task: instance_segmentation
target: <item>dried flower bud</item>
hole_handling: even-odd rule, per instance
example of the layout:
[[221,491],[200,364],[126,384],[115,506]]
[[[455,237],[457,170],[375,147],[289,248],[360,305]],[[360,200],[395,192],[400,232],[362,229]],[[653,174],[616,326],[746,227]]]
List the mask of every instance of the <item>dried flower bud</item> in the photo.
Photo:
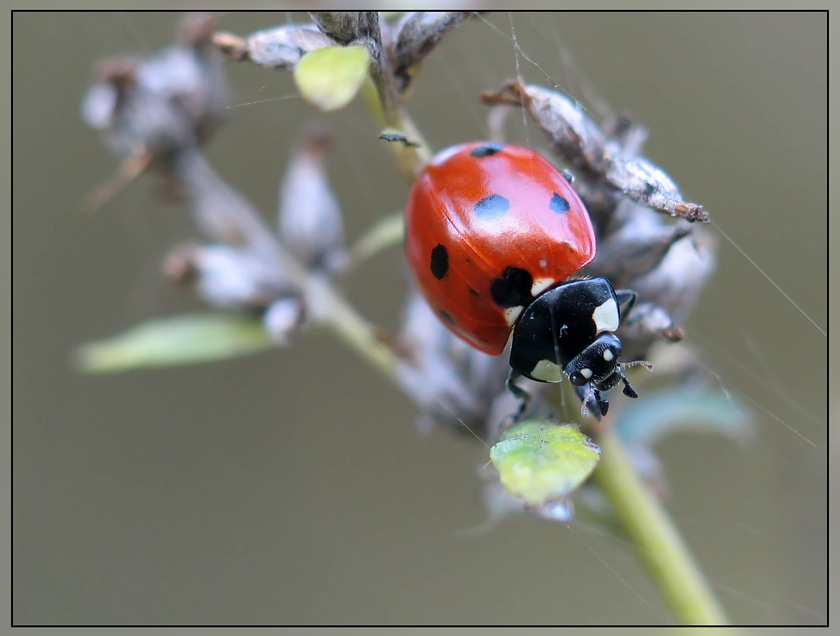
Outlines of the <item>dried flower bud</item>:
[[394,40],[393,44],[394,60],[394,72],[400,83],[400,90],[404,91],[409,83],[412,69],[422,62],[436,47],[443,38],[462,22],[474,14],[470,12],[421,12],[408,12],[401,18],[394,29]]
[[506,359],[487,355],[469,346],[446,329],[417,291],[413,290],[407,301],[402,327],[398,339],[400,348],[408,352],[407,357],[398,361],[397,377],[404,391],[429,415],[437,422],[464,431],[464,425],[480,436],[484,431],[486,417],[494,397],[503,391],[508,365]]
[[648,272],[659,265],[667,252],[675,242],[693,233],[702,229],[683,220],[672,221],[652,211],[646,207],[625,199],[613,208],[609,222],[603,227],[596,257],[591,266],[592,270],[608,278],[616,287],[631,287],[636,277]]
[[135,156],[141,149],[163,156],[194,144],[206,135],[218,122],[228,105],[228,89],[222,66],[221,55],[210,44],[209,34],[212,23],[206,16],[189,16],[181,35],[182,44],[168,48],[145,60],[120,60],[102,64],[100,71],[100,82],[91,88],[83,101],[82,110],[85,121],[105,134],[107,144],[122,157]]
[[657,267],[635,278],[632,285],[640,296],[665,308],[677,323],[681,323],[692,309],[701,289],[715,268],[715,262],[712,237],[707,233],[692,232],[692,235],[678,240],[671,245]]
[[279,229],[283,242],[305,267],[312,269],[322,269],[328,272],[336,272],[345,266],[347,258],[343,245],[343,222],[340,207],[328,183],[324,165],[324,157],[331,144],[331,136],[324,127],[314,127],[305,132],[294,150],[280,189]]
[[289,344],[304,326],[305,316],[304,305],[299,297],[285,297],[270,304],[263,317],[263,323],[267,332],[274,342],[284,346]]
[[608,138],[595,121],[590,118],[579,105],[564,94],[535,85],[526,85],[518,81],[507,82],[501,94],[483,94],[484,102],[493,105],[502,103],[524,107],[546,136],[554,152],[565,161],[580,170],[583,177],[600,181],[632,200],[672,216],[679,216],[693,222],[708,222],[709,217],[700,205],[686,202],[672,180],[660,169],[642,157],[632,156],[628,149],[621,148],[619,143],[623,136],[632,146],[640,145],[643,139],[639,131],[631,134],[621,126],[613,127],[613,138]]
[[253,253],[223,245],[188,245],[177,248],[168,258],[165,268],[170,277],[180,282],[193,284],[204,300],[215,306],[228,309],[248,309],[265,307],[276,299],[289,294],[291,290],[288,285],[278,283],[277,279]]
[[330,38],[322,33],[313,25],[290,25],[256,32],[247,38],[247,54],[252,61],[263,66],[278,68],[291,71],[303,55],[309,52],[335,44]]
[[379,38],[379,16],[377,12],[358,12],[324,11],[310,13],[311,18],[322,32],[340,44],[348,44],[360,38],[371,37]]
[[679,340],[682,334],[677,326],[688,316],[696,301],[703,286],[715,269],[714,242],[706,227],[681,220],[673,221],[643,205],[624,198],[615,208],[611,219],[604,229],[596,259],[585,269],[585,273],[607,277],[616,289],[631,289],[637,293],[638,300],[619,332],[627,359],[643,358],[651,344],[659,339]]
[[210,236],[216,240],[254,253],[264,264],[267,271],[272,272],[279,284],[286,282],[283,275],[285,264],[278,254],[277,238],[270,233],[257,212],[244,197],[220,178],[198,151],[182,152],[174,166],[177,175],[183,183],[192,201],[197,224]]
[[124,101],[130,97],[130,92],[135,85],[137,67],[140,61],[127,59],[128,60],[116,60],[101,64],[99,70],[100,82],[91,87],[83,99],[81,106],[81,114],[86,123],[97,130],[104,131],[113,126],[115,120]]
[[145,63],[128,60],[110,62],[100,65],[101,82],[92,87],[82,101],[82,114],[88,124],[102,131],[106,143],[119,157],[127,157],[137,152],[139,148],[146,148],[158,154],[165,152],[172,148],[192,144],[195,137],[192,123],[184,108],[170,102],[169,97],[161,94],[155,81],[149,84],[155,71],[155,63],[150,67]]

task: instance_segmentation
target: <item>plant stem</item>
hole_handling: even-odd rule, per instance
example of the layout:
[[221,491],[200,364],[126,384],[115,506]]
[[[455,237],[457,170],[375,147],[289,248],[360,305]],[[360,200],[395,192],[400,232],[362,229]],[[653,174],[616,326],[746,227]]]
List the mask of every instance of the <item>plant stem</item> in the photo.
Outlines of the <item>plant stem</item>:
[[611,430],[607,429],[596,439],[602,450],[601,460],[594,474],[594,479],[610,502],[617,517],[632,541],[636,544],[640,557],[674,612],[684,625],[728,625],[727,618],[674,525],[655,497],[638,476],[619,440]]
[[396,375],[396,355],[382,340],[376,337],[374,328],[347,300],[337,293],[327,280],[315,275],[308,275],[305,279],[304,287],[310,303],[319,307],[320,318],[319,322],[330,329],[352,349],[379,371],[398,386]]

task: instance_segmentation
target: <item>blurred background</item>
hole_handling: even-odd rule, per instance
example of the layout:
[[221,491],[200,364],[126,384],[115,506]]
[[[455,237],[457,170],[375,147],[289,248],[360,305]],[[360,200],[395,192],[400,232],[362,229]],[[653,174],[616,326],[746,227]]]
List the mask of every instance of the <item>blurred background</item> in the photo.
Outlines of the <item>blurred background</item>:
[[[116,171],[116,162],[79,117],[79,104],[102,58],[148,53],[170,43],[182,18],[177,13],[18,14],[14,15],[13,399],[14,622],[18,623],[551,623],[614,624],[670,622],[667,609],[629,548],[586,524],[557,525],[527,517],[508,518],[484,533],[463,534],[486,520],[477,473],[488,452],[472,438],[437,429],[424,435],[413,426],[418,415],[408,400],[328,334],[311,333],[291,348],[217,364],[104,376],[83,376],[72,365],[76,345],[121,331],[140,320],[205,309],[191,293],[171,287],[162,277],[162,260],[173,245],[199,236],[184,208],[159,201],[151,178],[143,178],[93,216],[83,213],[84,197]],[[487,137],[486,111],[476,97],[521,71],[529,81],[554,85],[583,102],[597,118],[601,102],[629,113],[652,130],[646,153],[678,182],[687,198],[703,204],[734,245],[719,234],[719,268],[687,326],[688,340],[718,376],[720,388],[753,409],[755,435],[743,441],[689,433],[671,436],[657,447],[670,487],[669,510],[733,621],[741,623],[824,623],[827,619],[827,447],[826,338],[803,314],[827,330],[826,16],[818,14],[501,13],[470,20],[454,32],[425,63],[408,108],[434,148]],[[290,75],[240,63],[227,67],[234,94],[228,121],[204,150],[217,171],[274,222],[278,185],[297,134],[307,121],[328,121],[338,139],[327,165],[353,240],[380,217],[400,210],[408,189],[360,104],[325,118],[297,99]],[[371,319],[391,331],[398,326],[406,284],[402,253],[396,248],[368,262],[343,283],[346,294]],[[307,16],[286,13],[220,14],[219,28],[242,35]],[[541,133],[511,121],[511,139],[541,147]],[[512,31],[524,54],[514,52]]]

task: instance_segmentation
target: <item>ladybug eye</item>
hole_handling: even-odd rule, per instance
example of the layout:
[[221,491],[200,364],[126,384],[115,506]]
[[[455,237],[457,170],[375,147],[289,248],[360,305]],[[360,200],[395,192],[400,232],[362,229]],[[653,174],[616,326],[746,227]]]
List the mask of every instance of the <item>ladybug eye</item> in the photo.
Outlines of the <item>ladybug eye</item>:
[[587,384],[591,380],[593,373],[591,369],[587,367],[584,367],[580,369],[575,371],[569,376],[570,380],[574,385],[578,386],[582,386]]

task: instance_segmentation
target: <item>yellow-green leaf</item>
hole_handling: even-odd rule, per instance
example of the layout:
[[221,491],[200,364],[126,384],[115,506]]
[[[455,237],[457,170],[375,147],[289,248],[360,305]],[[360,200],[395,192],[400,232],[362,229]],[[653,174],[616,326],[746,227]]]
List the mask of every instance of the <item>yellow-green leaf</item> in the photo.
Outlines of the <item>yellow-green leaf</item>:
[[511,427],[491,449],[491,460],[499,472],[501,483],[508,492],[535,507],[541,507],[565,498],[583,483],[596,467],[600,457],[600,449],[573,425],[557,425],[540,421],[523,421]]
[[161,367],[214,361],[259,351],[273,346],[260,321],[256,319],[218,314],[199,314],[152,320],[139,324],[113,337],[85,344],[77,349],[77,363],[83,371],[99,373],[114,372],[146,367]]
[[350,257],[352,265],[355,266],[385,249],[399,244],[403,239],[405,230],[403,213],[399,212],[378,220],[373,226],[368,229],[352,248]]
[[366,77],[370,62],[369,54],[366,48],[361,46],[330,46],[311,51],[300,59],[294,69],[294,79],[301,94],[305,99],[323,111],[333,111],[344,107],[351,102],[359,91]]

